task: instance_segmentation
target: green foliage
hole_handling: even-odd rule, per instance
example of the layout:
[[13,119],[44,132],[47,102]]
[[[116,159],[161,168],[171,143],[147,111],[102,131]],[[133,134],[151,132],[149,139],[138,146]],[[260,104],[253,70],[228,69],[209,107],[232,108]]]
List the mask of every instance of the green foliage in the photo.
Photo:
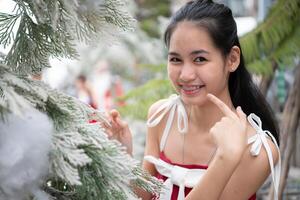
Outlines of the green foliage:
[[157,28],[157,24],[158,22],[154,19],[146,19],[142,21],[141,22],[141,29],[146,32],[149,36],[159,38],[160,34],[159,35],[159,30]]
[[290,35],[291,36],[287,37],[281,41],[280,48],[277,48],[273,53],[271,56],[277,63],[281,63],[286,64],[283,66],[292,66],[295,60],[295,58],[299,57],[300,47],[300,26],[297,26]]
[[154,79],[149,81],[145,84],[133,90],[132,90],[124,96],[125,97],[120,99],[126,101],[126,106],[124,107],[120,107],[119,109],[121,113],[125,116],[130,116],[134,118],[145,120],[147,117],[148,110],[151,104],[155,102],[160,99],[166,98],[173,93],[174,93],[174,90],[171,85],[168,79]]
[[144,30],[149,36],[153,37],[160,38],[160,32],[158,29],[158,17],[160,16],[169,17],[171,13],[170,12],[170,2],[169,0],[165,1],[156,0],[152,0],[150,1],[146,1],[140,2],[139,9],[138,14],[137,12],[137,17],[141,25],[142,30]]
[[267,76],[273,73],[272,63],[271,63],[269,59],[259,59],[261,60],[256,60],[251,63],[248,64],[247,67],[250,71],[254,72],[258,72],[263,76]]
[[156,64],[148,64],[142,63],[144,64],[139,64],[138,67],[140,68],[148,71],[152,74],[157,76],[157,74],[166,75],[167,73],[167,69],[166,65],[167,65],[166,63]]
[[294,58],[299,57],[300,47],[299,43],[300,33],[299,29],[300,19],[300,5],[298,0],[280,0],[272,7],[267,17],[258,27],[241,38],[240,40],[246,63],[252,72],[266,76],[272,75],[273,71],[272,63],[288,66]]

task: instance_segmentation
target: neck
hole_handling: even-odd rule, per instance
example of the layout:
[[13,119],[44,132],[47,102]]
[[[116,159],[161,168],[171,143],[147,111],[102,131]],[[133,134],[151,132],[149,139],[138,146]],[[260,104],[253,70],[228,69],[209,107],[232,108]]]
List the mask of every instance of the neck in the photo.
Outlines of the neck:
[[[187,110],[189,117],[189,122],[198,127],[198,130],[202,132],[209,132],[210,128],[224,116],[224,115],[220,109],[213,103],[211,101],[207,100],[204,104],[200,105],[191,105],[187,106]],[[217,95],[217,99],[218,98],[222,101],[230,108],[234,111],[235,111],[235,109],[231,100],[230,95],[228,90],[225,90],[224,92]]]

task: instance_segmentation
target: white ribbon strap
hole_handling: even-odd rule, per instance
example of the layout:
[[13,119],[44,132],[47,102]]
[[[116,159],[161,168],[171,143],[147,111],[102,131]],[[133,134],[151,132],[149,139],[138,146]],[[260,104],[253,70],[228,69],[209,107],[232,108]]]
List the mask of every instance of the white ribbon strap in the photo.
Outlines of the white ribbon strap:
[[[274,186],[274,200],[278,200],[278,194],[280,177],[281,169],[281,160],[279,147],[274,137],[270,132],[266,130],[262,130],[262,123],[259,117],[252,113],[247,117],[249,122],[256,131],[256,134],[248,139],[248,144],[249,144],[253,143],[251,147],[250,151],[253,156],[255,156],[259,155],[262,145],[266,150],[271,170],[271,173]],[[272,153],[269,145],[267,141],[267,137],[270,137],[271,139],[274,143],[278,151],[279,155],[279,160],[277,164],[274,169],[274,165]]]
[[199,181],[205,172],[207,170],[203,169],[188,169],[183,167],[177,166],[172,165],[160,159],[158,159],[152,156],[145,156],[144,159],[154,164],[156,168],[159,173],[167,178],[163,185],[164,185],[159,198],[161,200],[170,200],[171,198],[173,188],[173,184],[179,186],[179,191],[177,200],[184,200],[185,196],[185,195],[184,191],[185,187],[193,188]]
[[175,112],[176,110],[177,112],[177,123],[178,131],[183,134],[187,132],[188,126],[188,119],[187,114],[185,110],[185,108],[179,96],[175,94],[174,94],[170,96],[168,100],[161,105],[152,116],[148,119],[147,124],[148,127],[155,127],[170,110],[170,112],[169,116],[167,120],[166,126],[163,133],[160,144],[160,150],[162,151],[164,148],[170,129],[174,118]]

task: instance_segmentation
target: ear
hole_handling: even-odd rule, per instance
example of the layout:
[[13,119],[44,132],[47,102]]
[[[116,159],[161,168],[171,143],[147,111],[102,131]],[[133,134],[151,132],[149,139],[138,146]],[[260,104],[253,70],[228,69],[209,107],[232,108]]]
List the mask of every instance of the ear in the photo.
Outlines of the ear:
[[238,67],[240,63],[240,48],[237,46],[233,46],[231,49],[231,50],[228,56],[227,57],[227,68],[229,72],[234,72]]

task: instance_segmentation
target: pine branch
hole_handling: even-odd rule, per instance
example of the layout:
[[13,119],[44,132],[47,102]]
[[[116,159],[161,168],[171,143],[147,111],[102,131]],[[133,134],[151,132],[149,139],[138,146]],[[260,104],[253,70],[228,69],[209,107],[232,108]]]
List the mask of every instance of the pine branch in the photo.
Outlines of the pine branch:
[[[147,175],[141,170],[137,173],[138,162],[129,156],[124,148],[119,142],[108,139],[106,134],[99,123],[91,124],[88,123],[89,117],[92,113],[98,115],[98,119],[104,119],[103,113],[94,113],[93,109],[80,102],[76,99],[51,89],[47,86],[40,82],[30,80],[23,77],[19,77],[12,73],[7,67],[0,65],[0,83],[0,87],[4,92],[4,99],[0,99],[0,110],[2,115],[5,116],[4,109],[8,112],[13,112],[20,115],[26,106],[33,106],[44,112],[50,117],[53,122],[55,130],[52,136],[52,149],[50,155],[50,180],[60,180],[64,187],[53,188],[62,193],[68,192],[73,194],[69,199],[136,199],[135,195],[132,191],[131,182],[137,180],[137,183],[151,192],[157,191],[161,184],[155,178],[147,179]],[[50,188],[56,186],[54,183]]]
[[0,13],[0,42],[3,46],[5,48],[9,45],[7,44],[11,44],[14,39],[13,28],[16,24],[16,23],[20,16],[20,14],[17,14],[13,15],[4,13]]
[[[127,155],[125,149],[116,141],[109,140],[99,123],[93,124],[88,124],[89,116],[95,111],[74,98],[51,89],[43,83],[27,79],[27,75],[38,72],[49,65],[48,60],[50,56],[74,58],[77,54],[74,48],[75,41],[79,40],[88,43],[100,38],[99,33],[115,33],[121,30],[130,30],[133,19],[124,11],[119,8],[125,5],[119,0],[107,0],[103,1],[89,0],[85,1],[69,0],[58,0],[54,1],[42,0],[16,0],[16,7],[14,16],[3,13],[0,16],[0,23],[4,28],[0,30],[0,41],[7,46],[12,44],[10,51],[0,64],[0,91],[2,91],[2,98],[0,98],[0,112],[3,122],[8,113],[21,115],[23,110],[29,107],[35,107],[49,116],[53,122],[55,130],[52,136],[52,149],[50,155],[50,172],[47,187],[53,196],[61,196],[66,199],[137,199],[131,188],[132,181],[149,191],[155,193],[161,185],[156,178],[144,178],[149,176],[139,168],[138,162]],[[96,113],[101,122],[104,117],[103,113]],[[17,27],[17,33],[13,32]]]
[[[0,43],[6,46],[13,44],[4,62],[13,69],[12,70],[22,75],[39,73],[44,68],[49,66],[48,60],[50,56],[57,57],[76,58],[78,55],[75,49],[75,42],[80,41],[90,44],[100,39],[104,35],[115,35],[121,31],[130,30],[134,20],[127,12],[122,9],[123,3],[118,0],[111,0],[99,1],[90,0],[86,2],[74,0],[73,1],[63,0],[48,1],[46,0],[16,0],[16,14],[12,15],[4,13],[0,13]],[[13,30],[17,27],[18,30],[15,36]]]

